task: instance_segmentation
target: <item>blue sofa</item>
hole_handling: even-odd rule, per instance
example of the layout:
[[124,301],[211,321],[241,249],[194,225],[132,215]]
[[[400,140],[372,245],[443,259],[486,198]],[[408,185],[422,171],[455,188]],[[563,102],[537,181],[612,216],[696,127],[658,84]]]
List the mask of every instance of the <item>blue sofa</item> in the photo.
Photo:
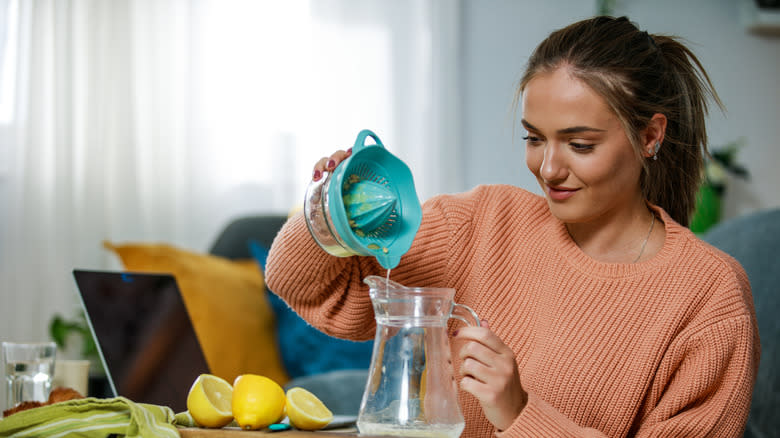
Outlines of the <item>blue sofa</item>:
[[744,437],[750,438],[780,437],[780,349],[776,341],[780,339],[780,209],[770,209],[741,216],[719,223],[704,234],[703,239],[737,259],[745,269],[751,284],[761,340],[761,360],[753,396],[750,414]]

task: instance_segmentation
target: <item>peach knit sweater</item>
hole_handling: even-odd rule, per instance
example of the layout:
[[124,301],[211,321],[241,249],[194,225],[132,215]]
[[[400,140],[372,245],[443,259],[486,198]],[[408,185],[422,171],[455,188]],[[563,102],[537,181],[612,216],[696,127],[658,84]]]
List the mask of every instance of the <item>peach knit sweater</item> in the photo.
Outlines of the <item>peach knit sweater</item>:
[[[696,238],[690,231],[673,221],[663,209],[652,207],[666,228],[666,241],[653,258],[636,264],[611,264],[598,262],[585,255],[569,236],[564,225],[550,214],[545,199],[509,185],[480,186],[467,193],[434,197],[424,205],[423,222],[412,247],[391,274],[392,279],[406,285],[455,287],[457,301],[471,306],[515,353],[523,385],[530,400],[510,428],[499,433],[484,417],[477,399],[461,390],[460,401],[466,421],[463,437],[511,436],[516,437],[579,436],[740,437],[747,417],[759,358],[758,332],[748,280],[743,269],[733,258]],[[374,336],[375,325],[370,300],[362,279],[368,275],[385,273],[372,257],[337,258],[324,253],[310,236],[301,215],[291,218],[276,238],[267,263],[268,287],[287,301],[305,319],[328,334],[343,338],[369,339]]]

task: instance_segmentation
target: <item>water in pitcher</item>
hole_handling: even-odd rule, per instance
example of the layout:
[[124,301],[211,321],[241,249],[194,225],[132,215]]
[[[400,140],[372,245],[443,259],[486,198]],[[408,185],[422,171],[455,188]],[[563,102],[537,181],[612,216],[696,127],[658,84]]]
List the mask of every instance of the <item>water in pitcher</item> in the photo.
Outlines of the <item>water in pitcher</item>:
[[389,272],[387,277],[370,276],[364,280],[369,285],[377,328],[369,375],[357,423],[360,434],[369,434],[420,437],[458,437],[466,426],[458,404],[456,382],[453,373],[447,326],[449,320],[454,318],[466,324],[479,325],[479,319],[468,307],[454,302],[454,288],[424,288],[406,287],[390,280]]
[[463,423],[455,424],[444,424],[440,425],[432,424],[426,424],[422,426],[413,426],[391,425],[383,423],[377,423],[373,424],[362,422],[360,425],[360,431],[362,434],[382,436],[428,437],[435,438],[452,438],[460,436],[465,426]]

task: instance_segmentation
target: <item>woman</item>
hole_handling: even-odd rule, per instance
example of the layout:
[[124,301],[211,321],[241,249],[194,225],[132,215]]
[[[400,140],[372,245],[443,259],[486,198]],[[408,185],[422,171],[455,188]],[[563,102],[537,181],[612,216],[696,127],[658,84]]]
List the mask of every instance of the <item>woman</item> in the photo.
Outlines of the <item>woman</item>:
[[[460,376],[460,401],[467,422],[463,436],[714,436],[739,436],[745,425],[759,358],[758,334],[748,280],[742,267],[732,258],[699,240],[687,229],[706,149],[705,117],[709,95],[717,100],[708,78],[693,54],[673,38],[642,33],[626,18],[595,17],[553,32],[534,52],[518,88],[526,137],[526,162],[544,191],[544,198],[512,186],[481,186],[462,194],[437,196],[425,203],[422,225],[410,250],[392,272],[392,279],[406,285],[454,287],[457,301],[474,308],[486,325],[460,328],[452,338],[454,365]],[[267,267],[268,285],[314,325],[335,336],[369,340],[374,333],[373,315],[362,278],[384,272],[373,258],[329,256],[312,241],[301,216],[290,219],[273,244]],[[314,180],[333,168],[350,153],[340,151],[315,164]]]

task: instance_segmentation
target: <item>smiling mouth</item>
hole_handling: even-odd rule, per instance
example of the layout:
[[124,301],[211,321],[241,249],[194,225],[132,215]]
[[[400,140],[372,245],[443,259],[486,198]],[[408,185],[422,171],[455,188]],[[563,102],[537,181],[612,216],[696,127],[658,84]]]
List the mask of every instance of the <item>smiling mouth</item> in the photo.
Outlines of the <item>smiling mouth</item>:
[[550,199],[557,201],[562,201],[567,199],[574,195],[579,189],[572,189],[561,187],[555,187],[546,185],[546,190],[548,195]]

